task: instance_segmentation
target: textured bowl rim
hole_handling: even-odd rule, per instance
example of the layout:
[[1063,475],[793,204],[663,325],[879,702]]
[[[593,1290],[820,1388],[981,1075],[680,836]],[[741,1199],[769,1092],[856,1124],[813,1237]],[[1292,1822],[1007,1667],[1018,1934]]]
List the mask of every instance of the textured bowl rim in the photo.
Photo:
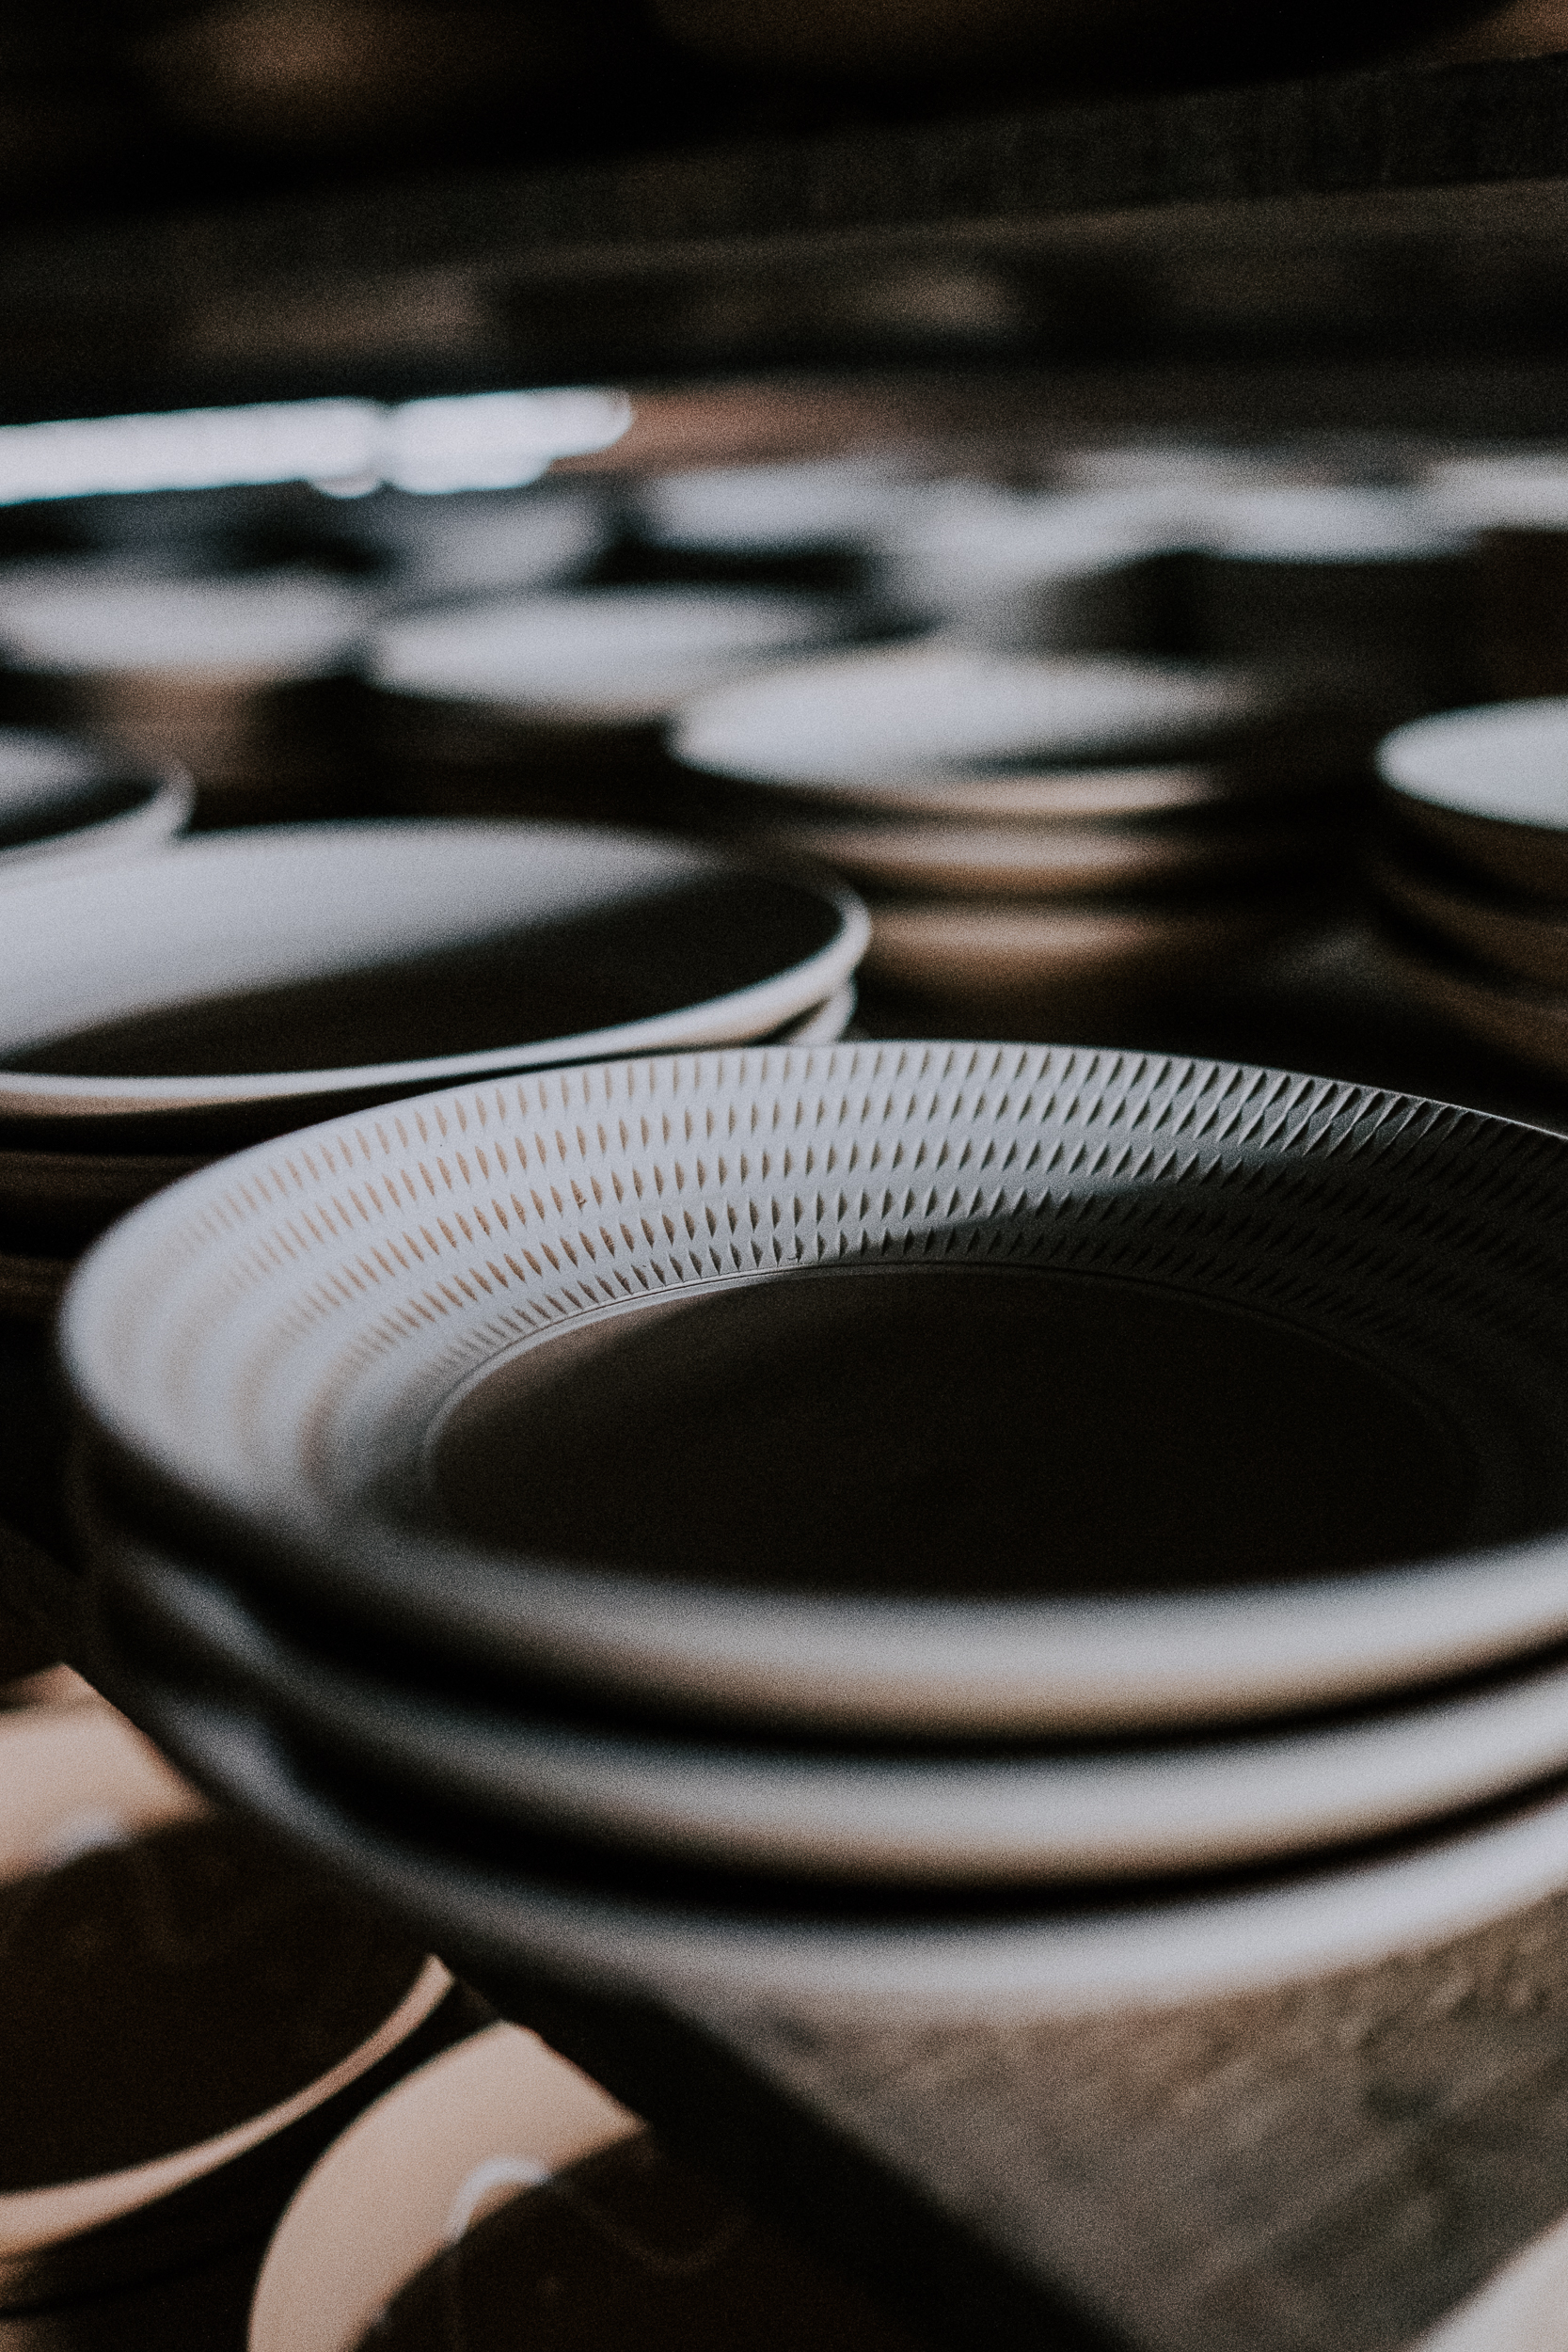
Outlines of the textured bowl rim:
[[[524,1559],[322,1508],[289,1431],[307,1396],[319,1452],[323,1383],[367,1378],[371,1422],[389,1408],[375,1368],[391,1361],[424,1431],[464,1382],[557,1325],[677,1286],[682,1294],[872,1254],[942,1264],[989,1219],[958,1120],[1047,1118],[1061,1095],[1090,1199],[1102,1170],[1207,1184],[1215,1167],[1274,1165],[1293,1150],[1338,1171],[1362,1167],[1376,1137],[1393,1156],[1491,1148],[1511,1186],[1568,1177],[1568,1141],[1485,1115],[1340,1082],[1176,1057],[1018,1045],[912,1041],[598,1063],[417,1100],[311,1129],[200,1171],[138,1208],[88,1253],[69,1288],[58,1328],[62,1360],[93,1451],[138,1490],[150,1523],[193,1525],[261,1582],[511,1676],[686,1714],[872,1733],[984,1738],[1243,1719],[1433,1683],[1568,1637],[1568,1545],[1559,1532],[1404,1565],[1172,1598],[921,1600],[737,1593]],[[898,1151],[972,1171],[927,1217],[913,1190],[877,1245],[855,1246],[860,1212],[832,1176],[833,1104],[872,1106]],[[650,1134],[665,1226],[594,1239],[588,1187],[640,1143],[596,1143],[626,1113]],[[295,1386],[284,1413],[246,1388],[246,1439],[216,1388],[308,1291],[311,1305],[291,1330]],[[554,1193],[510,1249],[458,1212],[491,1199],[509,1137]],[[376,1170],[416,1169],[445,1208],[397,1240],[410,1214]],[[673,1223],[732,1195],[758,1212],[688,1241]],[[784,1121],[779,1165],[745,1173],[747,1120]],[[705,1176],[702,1120],[717,1103],[740,1136],[735,1193],[718,1132]],[[1060,1215],[1045,1171],[1027,1199],[1042,1232]],[[770,1223],[768,1203],[795,1198],[796,1223]],[[812,1175],[810,1106],[828,1142]],[[401,1256],[374,1255],[383,1226]],[[989,1182],[1001,1203],[1008,1154]]]

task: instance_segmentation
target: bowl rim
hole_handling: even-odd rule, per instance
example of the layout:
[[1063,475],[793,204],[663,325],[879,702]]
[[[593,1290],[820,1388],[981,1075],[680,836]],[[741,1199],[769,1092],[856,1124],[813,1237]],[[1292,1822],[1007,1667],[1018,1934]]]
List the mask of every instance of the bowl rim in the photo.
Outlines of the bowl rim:
[[845,884],[656,834],[545,820],[431,819],[409,818],[260,827],[198,836],[170,847],[168,857],[214,865],[313,845],[416,839],[420,834],[469,839],[479,858],[488,838],[522,842],[530,835],[656,851],[673,874],[676,858],[687,858],[692,876],[767,877],[834,910],[838,928],[829,942],[785,970],[724,994],[640,1020],[534,1043],[323,1070],[237,1073],[198,1079],[159,1076],[109,1079],[0,1069],[0,1120],[7,1122],[94,1121],[244,1105],[287,1103],[327,1107],[335,1096],[407,1095],[448,1082],[675,1047],[751,1039],[828,1000],[849,979],[870,942],[870,917],[859,898]]
[[[1193,1596],[963,1600],[754,1594],[484,1550],[398,1521],[324,1511],[283,1436],[290,1470],[236,1456],[232,1408],[214,1392],[224,1348],[239,1363],[292,1285],[320,1280],[304,1264],[339,1269],[340,1231],[300,1225],[300,1206],[356,1187],[346,1231],[404,1216],[399,1195],[365,1191],[379,1168],[441,1166],[451,1207],[490,1199],[498,1152],[538,1150],[562,1205],[529,1232],[586,1269],[575,1277],[442,1221],[388,1281],[334,1270],[332,1301],[293,1345],[310,1398],[346,1365],[356,1380],[388,1356],[353,1352],[354,1339],[431,1293],[401,1324],[429,1399],[418,1439],[458,1389],[541,1334],[638,1299],[842,1266],[858,1224],[784,1152],[771,1175],[701,1158],[700,1119],[817,1121],[844,1148],[832,1106],[905,1130],[911,1165],[967,1117],[1043,1117],[1061,1095],[1098,1150],[1107,1105],[1122,1104],[1120,1167],[1208,1183],[1204,1169],[1299,1151],[1317,1166],[1365,1167],[1376,1137],[1396,1159],[1491,1146],[1492,1160],[1550,1185],[1568,1174],[1568,1139],[1484,1114],[1337,1081],[1179,1057],[1009,1044],[917,1041],[608,1061],[416,1099],[383,1114],[331,1121],[198,1172],[135,1211],[87,1253],[70,1283],[57,1328],[60,1359],[87,1449],[149,1525],[192,1532],[243,1580],[530,1685],[581,1691],[664,1714],[879,1735],[977,1739],[1246,1719],[1433,1683],[1568,1638],[1568,1542],[1559,1531],[1397,1565]],[[665,1181],[681,1171],[680,1121],[698,1141],[682,1175],[688,1216],[711,1200],[741,1201],[719,1273],[674,1237],[626,1232],[628,1268],[589,1275],[588,1189],[653,1120],[674,1143]],[[943,1262],[944,1210],[927,1226],[913,1192],[867,1262]],[[281,1219],[291,1237],[269,1255],[251,1249],[221,1316],[202,1287]],[[156,1392],[176,1361],[188,1390],[196,1342],[214,1347],[200,1393],[160,1406]],[[768,1201],[817,1200],[774,1245]],[[1192,1156],[1137,1152],[1174,1128]],[[1056,1214],[1043,1175],[1030,1215]]]

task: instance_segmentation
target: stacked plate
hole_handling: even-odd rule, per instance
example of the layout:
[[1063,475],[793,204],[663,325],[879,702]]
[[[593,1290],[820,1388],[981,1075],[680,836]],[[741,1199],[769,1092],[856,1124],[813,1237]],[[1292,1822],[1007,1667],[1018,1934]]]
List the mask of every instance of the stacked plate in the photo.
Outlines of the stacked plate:
[[353,763],[344,736],[343,679],[369,619],[364,592],[346,580],[307,571],[208,578],[151,575],[138,568],[88,561],[15,579],[0,595],[0,691],[15,714],[90,728],[137,758],[183,767],[195,777],[205,821],[248,821],[293,812],[340,811],[354,793]]
[[1216,501],[1200,549],[1189,558],[1185,598],[1189,637],[1195,650],[1210,658],[1261,665],[1281,674],[1325,708],[1361,716],[1376,728],[1450,703],[1477,685],[1473,654],[1475,582],[1469,530],[1413,491],[1359,487],[1279,488],[1232,494]]
[[549,489],[495,494],[417,495],[387,487],[366,498],[341,501],[336,532],[382,566],[376,584],[382,598],[397,605],[426,606],[438,599],[531,593],[576,578],[603,551],[611,534],[611,514],[605,499],[589,488],[563,489],[554,485]]
[[1397,730],[1378,754],[1391,825],[1372,866],[1371,882],[1385,916],[1385,952],[1405,986],[1447,1020],[1483,1042],[1558,1075],[1568,1076],[1568,700],[1542,700],[1446,714]]
[[1161,574],[1150,559],[1169,544],[1167,518],[1156,501],[1011,491],[987,483],[953,482],[930,485],[889,515],[878,535],[873,579],[886,606],[925,623],[959,631],[967,641],[995,648],[1067,652],[1136,649],[1158,644],[1163,602]]
[[57,1549],[58,1446],[40,1355],[44,1327],[78,1250],[127,1208],[239,1141],[286,1132],[325,1108],[377,1104],[444,1077],[510,1072],[584,1057],[775,1035],[838,1037],[852,1008],[852,975],[867,936],[863,912],[847,894],[760,873],[715,853],[566,827],[404,822],[254,830],[182,843],[137,867],[134,890],[109,867],[13,886],[0,930],[0,1459],[5,1499],[0,1558],[20,1612],[15,1642],[38,1646],[27,1611]]
[[594,589],[442,609],[388,623],[370,648],[366,673],[378,706],[372,723],[384,759],[392,769],[398,805],[417,813],[499,814],[521,810],[615,816],[638,822],[659,817],[670,784],[659,727],[682,700],[713,685],[752,674],[793,651],[822,644],[843,632],[842,612],[835,600],[762,589],[651,587]]
[[78,1500],[93,1676],[185,1766],[401,1910],[424,1938],[504,2000],[544,1976],[697,1999],[707,1986],[849,2004],[1091,2006],[1264,1979],[1438,1940],[1568,1881],[1568,1140],[1434,1104],[1283,1073],[1136,1056],[953,1044],[746,1052],[596,1065],[466,1087],[256,1148],[151,1201],[99,1244],[66,1301],[62,1348],[85,1450]]
[[869,975],[900,991],[984,1009],[1011,1005],[1066,1026],[1247,957],[1300,918],[1343,850],[1350,810],[1334,742],[1291,712],[1290,703],[1248,673],[1132,659],[1006,656],[943,638],[806,662],[689,702],[671,735],[678,761],[707,782],[699,811],[710,829],[762,850],[833,868],[874,896]]

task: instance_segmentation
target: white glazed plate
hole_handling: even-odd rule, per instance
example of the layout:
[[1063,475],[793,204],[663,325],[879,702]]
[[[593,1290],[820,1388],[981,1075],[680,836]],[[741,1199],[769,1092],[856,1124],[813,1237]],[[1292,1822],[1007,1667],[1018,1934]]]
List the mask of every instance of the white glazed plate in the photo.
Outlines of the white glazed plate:
[[1380,747],[1377,768],[1401,815],[1482,875],[1536,898],[1568,898],[1568,697],[1493,706],[1427,717],[1392,732]]
[[849,979],[868,935],[864,913],[847,892],[759,874],[735,859],[643,836],[561,825],[403,821],[260,830],[195,839],[139,867],[134,892],[116,872],[72,876],[8,893],[0,952],[0,1120],[71,1124],[83,1136],[113,1119],[178,1124],[180,1114],[208,1109],[293,1124],[313,1104],[405,1092],[440,1076],[535,1066],[591,1055],[761,1036],[821,1005]]
[[91,1444],[160,1524],[193,1523],[246,1575],[491,1672],[675,1713],[825,1733],[991,1739],[1254,1717],[1418,1687],[1567,1637],[1568,1142],[1472,1112],[1321,1079],[1158,1057],[995,1044],[904,1043],[643,1059],[499,1080],[331,1122],[202,1171],[135,1211],[82,1263],[63,1309],[62,1355]]

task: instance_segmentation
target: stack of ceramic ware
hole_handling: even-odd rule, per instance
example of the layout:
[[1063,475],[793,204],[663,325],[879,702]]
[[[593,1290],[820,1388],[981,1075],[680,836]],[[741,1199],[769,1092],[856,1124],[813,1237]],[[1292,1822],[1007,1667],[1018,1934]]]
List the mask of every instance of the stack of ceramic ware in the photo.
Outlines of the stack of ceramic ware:
[[1472,696],[1476,681],[1472,532],[1413,490],[1283,487],[1219,498],[1189,564],[1184,596],[1186,635],[1195,651],[1208,658],[1251,663],[1277,672],[1323,708],[1364,719],[1375,732],[1399,720]]
[[1019,1011],[1065,1025],[1104,1007],[1132,1005],[1252,955],[1311,907],[1313,888],[1339,858],[1348,823],[1341,775],[1309,723],[1248,674],[1136,660],[1010,656],[941,639],[830,658],[691,701],[671,734],[676,759],[705,787],[693,810],[710,827],[774,853],[833,867],[874,895],[869,977],[932,1001]]
[[77,1251],[125,1209],[241,1139],[282,1133],[329,1106],[381,1103],[441,1077],[513,1071],[603,1054],[783,1035],[837,1037],[848,1018],[866,917],[848,894],[752,871],[734,859],[644,838],[562,827],[407,822],[252,830],[182,843],[138,866],[134,889],[111,867],[14,885],[0,936],[0,1200],[8,1247],[0,1269],[0,1570],[25,1626],[58,1554],[59,1445],[42,1357],[46,1323]]
[[752,2344],[806,2352],[827,2341],[875,2352],[907,2352],[911,2342],[843,2279],[825,2271],[748,2214],[731,2193],[670,2159],[624,2107],[526,2030],[498,2024],[413,2073],[362,2114],[312,2170],[285,2212],[263,2262],[251,2312],[249,2352],[356,2352],[366,2341],[397,2352],[455,2343],[477,2352],[523,2337],[540,2352],[594,2343],[679,2344],[696,2352],[742,2352]]
[[338,813],[353,799],[356,781],[344,735],[343,680],[368,624],[366,594],[348,580],[308,571],[206,578],[149,574],[144,568],[89,563],[0,582],[0,696],[14,714],[88,727],[140,758],[177,763],[195,777],[203,821],[248,821],[283,813]]
[[1068,652],[1146,649],[1158,643],[1163,616],[1163,580],[1155,558],[1168,543],[1169,525],[1156,501],[1010,491],[994,485],[961,482],[933,485],[888,516],[878,536],[871,577],[887,609],[994,648]]
[[635,821],[658,820],[669,781],[660,725],[684,698],[720,682],[750,675],[791,652],[822,644],[843,633],[843,615],[836,600],[760,589],[665,587],[596,589],[442,609],[388,622],[370,647],[365,672],[377,704],[372,727],[382,758],[393,771],[399,806],[416,813],[499,814],[518,811],[613,816]]
[[78,1624],[94,1679],[172,1755],[382,1900],[503,2003],[554,1981],[700,2012],[708,1995],[925,2015],[1019,1996],[1093,2005],[1311,1972],[1433,1942],[1568,1883],[1568,1497],[1560,1431],[1568,1392],[1568,1139],[1435,1104],[1303,1076],[1143,1055],[954,1042],[720,1053],[595,1065],[464,1087],[257,1147],[147,1204],[97,1246],[65,1304],[61,1344],[82,1445],[76,1528],[92,1581]]
[[1395,731],[1378,754],[1389,823],[1370,868],[1372,884],[1384,914],[1384,951],[1406,987],[1458,1028],[1513,1057],[1568,1077],[1568,700],[1543,700],[1443,714]]
[[776,558],[826,554],[856,555],[873,548],[912,504],[928,495],[899,467],[847,457],[816,462],[702,470],[647,478],[637,484],[630,509],[639,535],[647,545],[694,555]]
[[1557,694],[1568,690],[1568,625],[1563,620],[1568,572],[1568,461],[1560,451],[1470,456],[1433,465],[1425,478],[1426,495],[1436,512],[1478,533],[1475,628],[1485,690],[1504,699]]
[[611,535],[612,515],[605,499],[590,487],[563,488],[516,493],[421,496],[387,488],[365,498],[342,501],[336,527],[340,535],[379,564],[377,588],[384,604],[425,606],[445,598],[474,598],[531,593],[577,579],[605,548]]
[[435,1960],[248,1831],[218,1818],[109,1708],[79,1705],[0,1715],[0,2332],[14,2343],[66,2343],[88,2352],[122,2352],[125,2345],[239,2342],[258,2244],[319,2152],[390,2085],[474,2029],[483,2013]]

